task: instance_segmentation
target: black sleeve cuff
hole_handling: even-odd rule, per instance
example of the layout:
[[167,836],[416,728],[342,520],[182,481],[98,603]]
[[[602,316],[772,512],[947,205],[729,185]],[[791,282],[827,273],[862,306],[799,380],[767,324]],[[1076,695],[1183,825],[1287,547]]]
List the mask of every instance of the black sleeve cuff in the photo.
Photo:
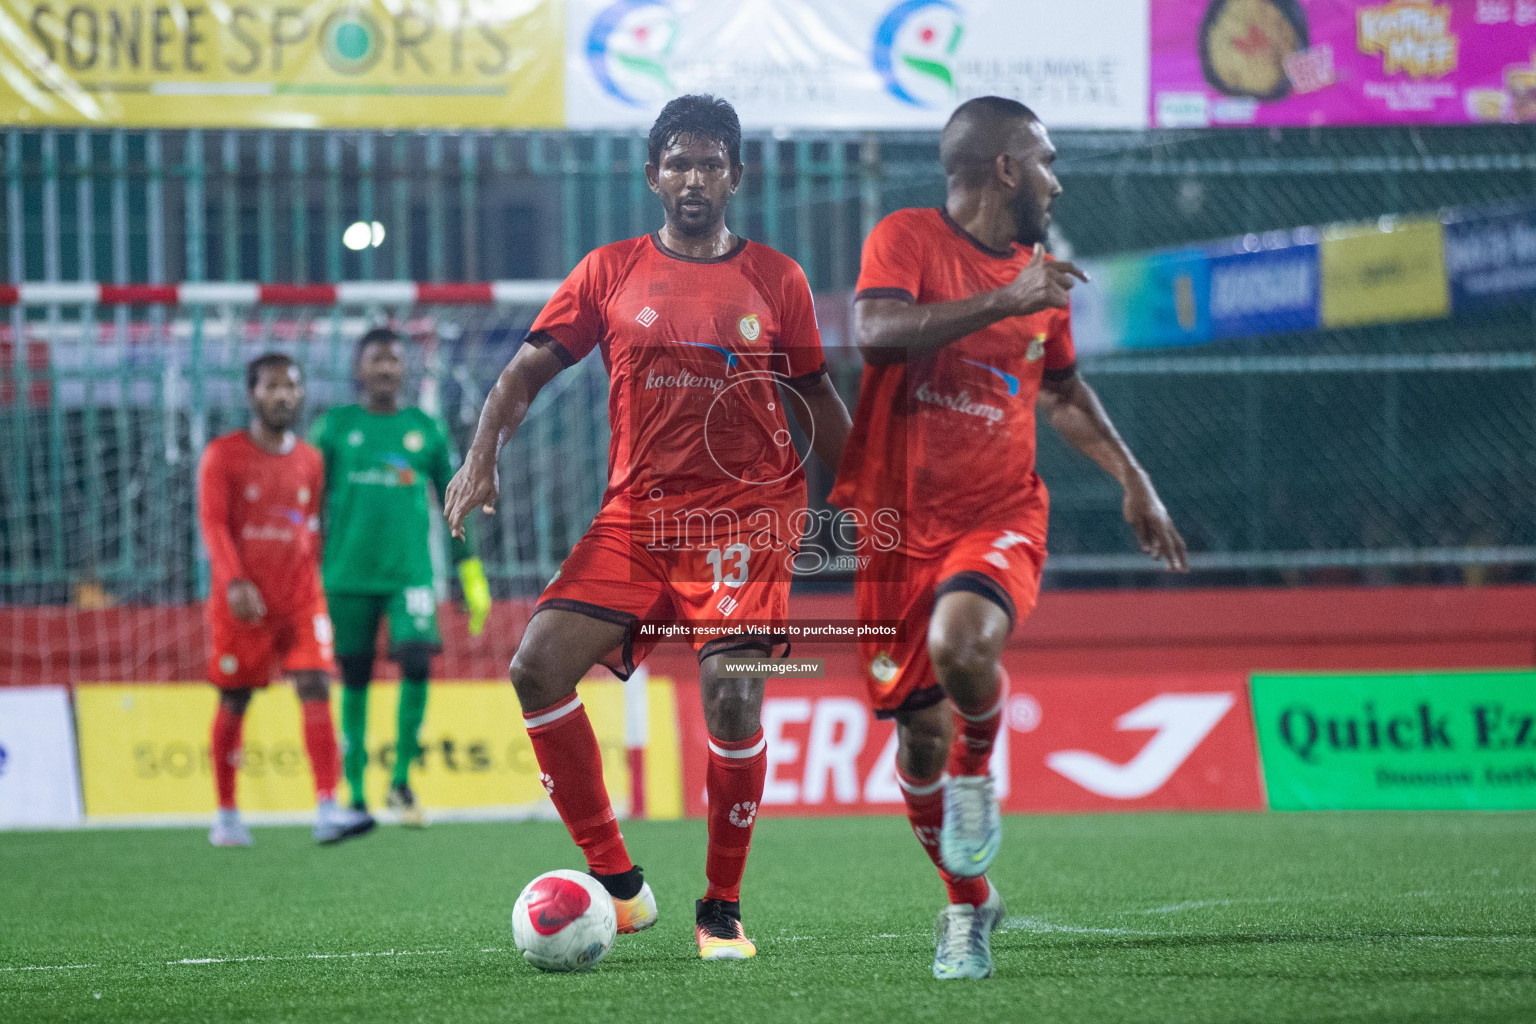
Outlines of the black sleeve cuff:
[[1043,371],[1043,376],[1044,380],[1054,382],[1062,382],[1070,379],[1077,375],[1077,367],[1075,362],[1064,367],[1056,369],[1047,369]]
[[904,289],[898,288],[884,287],[886,288],[868,288],[857,292],[854,297],[855,302],[866,299],[893,298],[909,304],[915,304],[916,298],[914,294]]
[[786,379],[783,383],[799,391],[814,385],[827,375],[824,361],[815,371]]
[[529,332],[525,340],[527,344],[548,349],[553,352],[565,368],[569,368],[578,362],[571,352],[551,334],[545,331]]

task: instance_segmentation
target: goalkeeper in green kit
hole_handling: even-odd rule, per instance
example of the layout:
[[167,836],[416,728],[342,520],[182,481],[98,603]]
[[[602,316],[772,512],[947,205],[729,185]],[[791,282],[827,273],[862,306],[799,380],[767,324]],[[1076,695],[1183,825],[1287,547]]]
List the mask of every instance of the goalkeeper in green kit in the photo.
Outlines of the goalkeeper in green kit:
[[[399,406],[405,371],[403,337],[388,327],[369,330],[357,343],[354,368],[363,393],[363,404],[334,407],[315,424],[310,441],[323,455],[325,471],[325,539],[322,563],[324,587],[335,634],[335,651],[344,683],[342,700],[343,766],[355,808],[366,810],[363,775],[367,759],[365,740],[368,692],[381,619],[389,621],[389,656],[399,665],[401,677],[396,755],[387,803],[405,825],[422,826],[422,813],[408,780],[411,763],[419,754],[418,732],[424,715],[431,658],[441,650],[430,551],[428,481],[442,498],[453,472],[447,436],[437,421],[419,408]],[[490,609],[490,596],[483,568],[467,540],[451,542],[469,616],[470,635],[480,634]]]

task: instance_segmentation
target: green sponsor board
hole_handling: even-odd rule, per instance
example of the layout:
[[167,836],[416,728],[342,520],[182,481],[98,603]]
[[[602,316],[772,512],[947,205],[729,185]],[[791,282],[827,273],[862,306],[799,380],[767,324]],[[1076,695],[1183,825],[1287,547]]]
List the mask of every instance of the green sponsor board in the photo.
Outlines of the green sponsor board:
[[1270,807],[1283,810],[1350,809],[1536,809],[1536,671],[1490,671],[1401,674],[1299,675],[1254,675],[1251,695]]

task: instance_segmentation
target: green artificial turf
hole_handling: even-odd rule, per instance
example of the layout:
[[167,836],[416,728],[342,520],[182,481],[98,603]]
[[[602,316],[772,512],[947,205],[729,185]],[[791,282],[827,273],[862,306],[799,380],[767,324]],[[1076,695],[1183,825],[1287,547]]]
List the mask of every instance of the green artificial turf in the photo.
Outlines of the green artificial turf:
[[625,831],[659,898],[662,922],[648,933],[622,937],[593,974],[539,975],[512,952],[508,913],[521,886],[539,871],[579,864],[574,848],[557,823],[440,824],[418,834],[392,828],[336,848],[316,849],[303,828],[258,828],[252,850],[212,849],[198,830],[0,834],[0,1020],[421,1022],[832,1021],[1536,1021],[1536,814],[1335,814],[1010,817],[994,878],[1008,901],[1010,925],[995,938],[997,975],[985,982],[935,982],[930,977],[932,920],[942,900],[934,872],[900,818],[760,821],[742,903],[745,921],[761,952],[754,962],[700,963],[692,935],[692,900],[702,892],[703,823],[631,823]]

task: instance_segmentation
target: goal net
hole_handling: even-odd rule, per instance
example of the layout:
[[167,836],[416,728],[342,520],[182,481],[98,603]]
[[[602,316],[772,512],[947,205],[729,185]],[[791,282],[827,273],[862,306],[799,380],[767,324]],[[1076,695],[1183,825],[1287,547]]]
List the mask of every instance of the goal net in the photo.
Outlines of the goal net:
[[[329,407],[356,400],[351,361],[356,339],[373,326],[390,323],[409,337],[406,399],[441,417],[459,453],[470,440],[483,398],[519,344],[553,282],[516,282],[505,287],[364,285],[295,289],[233,285],[163,286],[144,296],[96,286],[52,286],[62,294],[19,295],[0,331],[0,676],[13,683],[202,678],[204,650],[200,608],[209,579],[195,517],[195,468],[206,441],[248,422],[242,367],[262,351],[282,350],[300,361],[308,378],[303,430]],[[497,597],[530,596],[546,582],[595,513],[606,481],[607,379],[596,359],[563,372],[541,395],[500,461],[502,493],[497,517],[477,519],[478,544]],[[451,641],[438,671],[446,677],[501,676],[510,653],[504,640],[469,651]],[[223,301],[198,301],[198,287]],[[498,634],[521,633],[515,622]]]

